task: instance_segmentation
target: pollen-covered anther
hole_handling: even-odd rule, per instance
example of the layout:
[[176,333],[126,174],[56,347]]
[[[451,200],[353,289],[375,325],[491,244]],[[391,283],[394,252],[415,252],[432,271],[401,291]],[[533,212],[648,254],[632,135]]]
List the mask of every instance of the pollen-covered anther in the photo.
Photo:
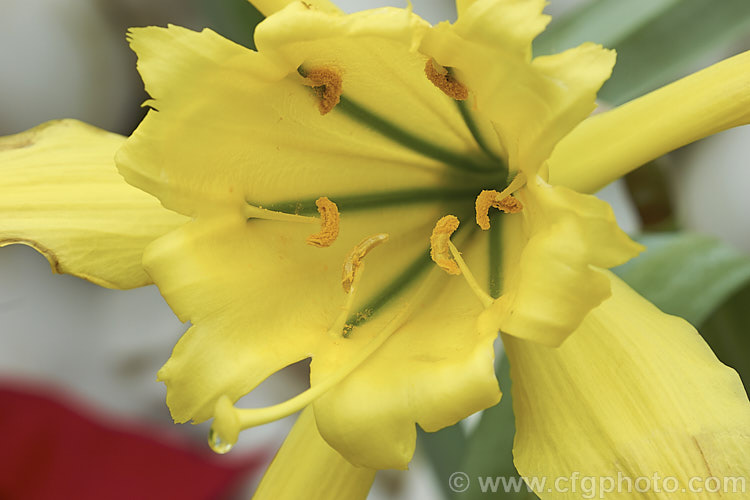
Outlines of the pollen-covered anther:
[[316,205],[321,218],[321,229],[319,232],[309,236],[306,241],[310,245],[322,248],[330,246],[336,239],[339,233],[340,217],[337,205],[326,197],[321,197],[316,200]]
[[486,230],[490,229],[489,210],[492,206],[508,214],[519,213],[523,208],[522,202],[510,195],[507,195],[501,198],[501,193],[494,190],[483,190],[477,197],[475,202],[476,216],[476,221],[482,230]]
[[363,259],[372,249],[389,240],[389,235],[385,233],[380,233],[364,239],[350,251],[344,263],[342,277],[342,287],[347,294],[352,292],[355,284],[355,280],[364,265]]
[[449,245],[450,237],[456,230],[460,223],[458,218],[452,215],[446,215],[437,222],[432,232],[430,239],[430,256],[437,265],[448,273],[454,275],[461,275],[460,268],[453,258]]
[[313,87],[319,98],[319,110],[322,116],[329,112],[339,103],[343,88],[343,80],[340,71],[335,68],[329,67],[320,67],[307,71],[305,74],[309,86]]
[[440,66],[434,59],[430,59],[426,62],[425,69],[425,73],[429,81],[433,83],[436,87],[455,100],[467,100],[469,95],[468,90],[463,84],[456,80],[452,73],[447,68]]
[[343,289],[346,294],[346,300],[339,314],[327,332],[333,337],[348,336],[352,329],[352,325],[347,325],[347,321],[352,311],[357,287],[359,280],[361,279],[365,256],[373,249],[389,239],[389,235],[385,233],[380,233],[368,237],[363,240],[352,249],[347,256],[344,262],[341,281]]

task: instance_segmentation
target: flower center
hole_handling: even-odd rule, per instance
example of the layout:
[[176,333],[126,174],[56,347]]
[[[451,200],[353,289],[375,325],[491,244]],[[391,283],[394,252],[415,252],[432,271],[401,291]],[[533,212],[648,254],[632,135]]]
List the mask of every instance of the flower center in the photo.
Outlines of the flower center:
[[[495,301],[492,296],[483,290],[450,238],[460,225],[459,219],[453,215],[447,215],[439,219],[434,228],[430,240],[430,257],[437,265],[447,273],[453,275],[462,275],[471,289],[486,309]],[[482,190],[475,200],[476,220],[482,230],[490,230],[489,208],[494,207],[506,213],[519,213],[523,208],[521,202],[512,196],[512,193],[524,186],[526,182],[526,175],[519,172],[508,186],[500,192],[493,190]]]
[[[446,211],[468,218],[473,199],[477,222],[483,230],[491,229],[489,210],[493,207],[507,213],[516,213],[524,207],[511,195],[526,182],[521,173],[501,192],[482,188],[506,183],[507,173],[505,163],[485,143],[469,106],[465,102],[470,92],[450,71],[430,58],[425,65],[425,75],[442,93],[455,100],[465,124],[479,147],[472,151],[452,151],[415,134],[344,95],[342,74],[338,69],[328,66],[306,69],[300,66],[298,71],[317,98],[321,115],[331,112],[342,113],[399,144],[440,162],[447,168],[441,185],[418,189],[410,188],[379,193],[329,193],[336,203],[327,197],[306,200],[294,199],[272,203],[270,210],[249,204],[246,211],[247,217],[320,224],[320,231],[307,237],[307,244],[322,248],[330,246],[338,237],[340,228],[339,211],[368,210],[405,204],[438,203]],[[241,430],[285,417],[309,405],[348,376],[387,341],[407,320],[416,307],[438,288],[439,272],[429,272],[431,260],[450,275],[461,275],[486,309],[496,301],[480,285],[451,238],[459,232],[459,216],[447,215],[439,220],[431,234],[429,249],[397,273],[395,278],[356,309],[353,304],[362,279],[366,256],[376,247],[389,240],[388,233],[378,233],[365,238],[352,248],[343,263],[341,284],[344,292],[343,305],[326,332],[336,339],[347,338],[356,327],[367,321],[386,304],[397,304],[394,300],[408,289],[410,297],[396,305],[384,326],[325,378],[296,396],[282,403],[264,408],[237,409],[226,394],[216,401],[209,443],[216,452],[225,453],[234,445]],[[490,240],[490,269],[500,268],[494,259],[493,245],[500,225],[493,223]],[[491,273],[489,284],[493,295],[496,290]],[[310,217],[317,210],[320,217]]]

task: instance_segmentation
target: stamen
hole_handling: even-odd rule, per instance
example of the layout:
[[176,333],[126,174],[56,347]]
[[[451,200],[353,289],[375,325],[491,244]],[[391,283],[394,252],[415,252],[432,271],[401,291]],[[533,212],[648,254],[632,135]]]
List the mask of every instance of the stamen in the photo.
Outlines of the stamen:
[[453,259],[449,246],[450,237],[456,230],[460,223],[458,218],[452,215],[446,215],[437,222],[432,232],[430,239],[430,256],[435,263],[449,274],[456,275],[461,275],[460,268]]
[[318,247],[326,247],[331,245],[336,239],[338,235],[340,223],[340,215],[336,204],[326,197],[319,197],[316,202],[320,218],[299,215],[265,209],[261,207],[252,205],[246,205],[243,210],[246,218],[286,222],[292,222],[316,224],[320,224],[321,228],[319,232],[311,235],[306,240],[308,244]]
[[450,237],[459,226],[459,222],[458,218],[452,215],[446,215],[439,220],[434,228],[430,239],[431,245],[431,258],[444,270],[448,273],[454,275],[462,275],[471,289],[482,303],[485,308],[489,307],[494,301],[491,296],[482,289],[464,261],[460,253],[450,240]]
[[494,190],[483,190],[478,196],[475,203],[476,213],[476,221],[482,230],[490,230],[489,208],[494,207],[506,213],[517,213],[521,211],[523,207],[520,201],[510,195],[500,199],[500,193]]
[[341,74],[337,69],[329,67],[323,67],[310,70],[304,75],[310,82],[310,86],[317,92],[319,99],[319,110],[322,116],[329,112],[339,103],[343,88],[343,82]]
[[374,248],[385,242],[389,239],[389,235],[385,233],[380,233],[364,239],[350,251],[343,265],[342,282],[342,286],[347,296],[346,302],[340,314],[329,329],[329,334],[335,337],[345,336],[346,322],[350,314],[353,307],[355,292],[364,268],[364,257]]
[[455,100],[464,100],[468,99],[468,89],[462,83],[458,82],[448,69],[438,64],[435,60],[431,58],[426,62],[425,69],[425,73],[429,81],[433,83],[436,87]]
[[342,285],[345,292],[349,294],[352,293],[355,287],[354,285],[360,272],[364,267],[363,259],[372,249],[389,240],[389,235],[385,233],[381,233],[369,237],[363,240],[351,250],[346,259],[343,268]]
[[460,253],[453,243],[448,239],[448,245],[451,253],[456,263],[467,283],[471,289],[482,303],[485,309],[491,306],[494,301],[494,299],[480,287],[474,276],[463,259]]
[[478,196],[475,201],[476,217],[476,221],[482,230],[490,230],[489,209],[493,207],[511,214],[520,212],[523,208],[522,202],[510,195],[521,188],[526,183],[526,176],[522,173],[518,173],[511,183],[504,190],[500,192],[493,190],[483,190]]
[[308,244],[321,248],[330,246],[336,239],[339,233],[340,217],[337,205],[326,197],[321,197],[316,200],[316,205],[321,218],[321,230],[317,233],[309,236],[306,240]]
[[244,214],[247,219],[257,219],[277,221],[288,222],[295,222],[317,224],[321,223],[319,218],[299,215],[269,210],[264,208],[252,205],[246,205],[244,208]]

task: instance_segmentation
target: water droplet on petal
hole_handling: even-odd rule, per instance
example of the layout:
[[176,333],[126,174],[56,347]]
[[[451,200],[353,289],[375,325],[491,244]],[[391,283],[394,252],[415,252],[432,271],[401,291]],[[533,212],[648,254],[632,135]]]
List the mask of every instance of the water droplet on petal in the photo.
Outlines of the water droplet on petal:
[[212,426],[208,434],[208,443],[213,451],[219,454],[224,454],[228,452],[233,448],[233,444],[222,440],[218,432],[217,433]]

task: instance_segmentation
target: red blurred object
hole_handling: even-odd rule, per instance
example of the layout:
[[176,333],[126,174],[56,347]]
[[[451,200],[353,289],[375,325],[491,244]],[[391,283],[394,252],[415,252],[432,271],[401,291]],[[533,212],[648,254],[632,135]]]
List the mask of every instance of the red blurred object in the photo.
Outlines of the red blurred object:
[[50,389],[0,382],[0,500],[74,499],[79,500],[183,499],[187,500],[226,499],[255,471],[266,463],[265,453],[232,460],[223,460],[209,451],[202,453],[185,443],[164,439],[163,432],[146,426],[112,422],[98,417],[92,412],[68,406]]

